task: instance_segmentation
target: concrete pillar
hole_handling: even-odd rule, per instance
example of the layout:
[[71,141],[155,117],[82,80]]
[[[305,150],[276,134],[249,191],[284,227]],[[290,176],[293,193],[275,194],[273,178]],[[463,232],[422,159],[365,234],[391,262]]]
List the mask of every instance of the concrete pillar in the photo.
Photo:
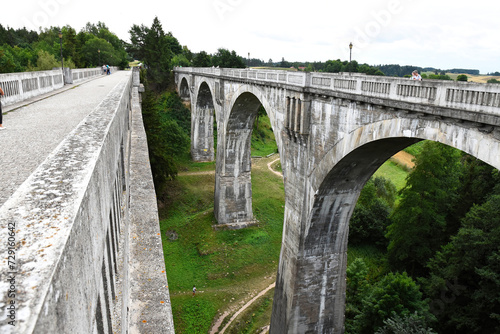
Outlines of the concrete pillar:
[[236,224],[235,228],[239,228],[244,227],[253,222],[252,201],[251,168],[250,145],[252,129],[240,129],[227,133],[225,137],[226,146],[219,159],[225,161],[216,172],[216,182],[215,213],[218,224],[223,224],[227,225]]
[[256,96],[250,93],[242,93],[235,102],[230,112],[226,126],[220,126],[218,136],[217,159],[214,214],[219,224],[227,225],[232,228],[242,228],[254,223],[253,217],[252,206],[251,163],[251,137],[254,123],[261,103]]

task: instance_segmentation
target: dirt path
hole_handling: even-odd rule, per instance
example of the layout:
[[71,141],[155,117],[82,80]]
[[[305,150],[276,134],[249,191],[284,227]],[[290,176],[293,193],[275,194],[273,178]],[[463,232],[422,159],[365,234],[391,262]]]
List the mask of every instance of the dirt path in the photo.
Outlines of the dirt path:
[[269,291],[271,289],[275,287],[275,283],[271,283],[267,288],[263,290],[244,305],[232,316],[228,322],[223,328],[222,330],[218,332],[218,330],[220,326],[229,313],[229,311],[224,312],[224,314],[217,320],[213,326],[211,332],[210,330],[210,334],[223,334],[225,331],[237,317],[240,314],[259,298]]
[[276,163],[275,162],[280,160],[279,156],[278,158],[272,161],[267,164],[268,169],[276,175],[282,177],[283,177],[282,173],[274,170],[272,168],[272,164]]

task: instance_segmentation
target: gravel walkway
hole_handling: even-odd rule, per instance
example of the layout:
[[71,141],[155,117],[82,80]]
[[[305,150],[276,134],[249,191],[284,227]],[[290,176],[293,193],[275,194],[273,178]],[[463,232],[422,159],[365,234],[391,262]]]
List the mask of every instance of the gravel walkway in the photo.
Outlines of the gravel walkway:
[[1,182],[0,193],[0,207],[60,143],[87,115],[93,111],[110,91],[120,82],[127,79],[131,71],[120,71],[111,75],[102,77],[74,85],[67,85],[59,90],[16,105],[3,107],[3,125],[7,128],[0,131],[0,178]]

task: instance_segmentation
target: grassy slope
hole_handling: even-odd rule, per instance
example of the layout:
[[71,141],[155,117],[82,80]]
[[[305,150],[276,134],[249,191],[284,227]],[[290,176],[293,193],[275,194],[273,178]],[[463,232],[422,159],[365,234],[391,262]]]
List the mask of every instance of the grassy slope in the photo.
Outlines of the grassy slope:
[[[282,180],[267,170],[266,163],[272,159],[255,159],[252,170],[253,205],[255,218],[260,222],[259,226],[240,230],[214,230],[213,200],[215,163],[190,163],[182,167],[183,171],[176,180],[169,183],[169,193],[166,207],[160,211],[162,238],[175,324],[176,333],[207,333],[214,318],[224,309],[236,307],[236,303],[255,291],[260,291],[272,282],[276,274],[281,242],[284,208],[284,189]],[[271,312],[273,291],[272,289],[265,297],[261,299],[235,322],[235,328],[229,332],[238,333],[251,332],[269,322]],[[385,264],[379,260],[381,252],[372,246],[349,247],[349,261],[362,256],[370,266],[372,274],[376,276],[384,270]],[[268,125],[260,124],[261,129],[266,129],[262,138],[254,138],[252,154],[264,156],[275,151],[274,137]],[[394,163],[388,161],[377,173],[393,180],[397,179],[398,189],[407,174]],[[194,298],[191,291],[194,284],[199,292]],[[269,122],[264,117],[262,121]]]

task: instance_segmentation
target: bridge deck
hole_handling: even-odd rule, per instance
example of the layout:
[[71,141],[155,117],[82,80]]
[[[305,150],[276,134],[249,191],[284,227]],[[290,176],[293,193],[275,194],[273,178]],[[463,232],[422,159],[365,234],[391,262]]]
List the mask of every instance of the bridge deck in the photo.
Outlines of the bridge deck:
[[3,124],[7,130],[0,130],[0,164],[1,178],[0,207],[77,125],[91,112],[95,109],[109,92],[120,82],[128,78],[131,72],[121,71],[110,75],[92,79],[83,83],[67,85],[60,90],[3,108]]

